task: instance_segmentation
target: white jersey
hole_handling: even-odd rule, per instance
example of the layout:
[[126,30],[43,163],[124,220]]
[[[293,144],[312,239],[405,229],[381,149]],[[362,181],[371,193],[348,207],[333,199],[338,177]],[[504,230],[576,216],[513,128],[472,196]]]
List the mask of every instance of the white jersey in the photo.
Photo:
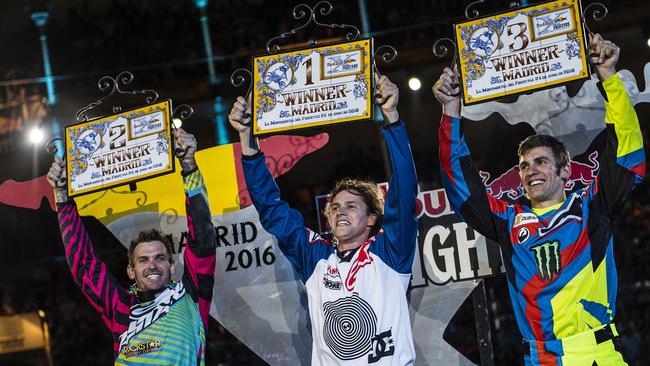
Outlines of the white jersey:
[[280,249],[301,276],[307,291],[313,338],[312,365],[408,365],[414,362],[415,356],[406,297],[415,250],[418,225],[415,213],[417,181],[405,127],[400,121],[383,129],[394,173],[385,197],[383,228],[355,251],[351,258],[340,260],[332,243],[305,227],[302,215],[279,198],[279,191],[261,153],[254,156],[242,157],[242,164],[249,192],[265,230],[277,237]]
[[320,260],[311,276],[306,283],[313,334],[312,365],[409,365],[414,363],[415,357],[406,293],[410,279],[410,274],[398,273],[372,252],[371,247],[378,245],[374,237],[353,253],[350,261],[342,261],[335,251],[328,258]]

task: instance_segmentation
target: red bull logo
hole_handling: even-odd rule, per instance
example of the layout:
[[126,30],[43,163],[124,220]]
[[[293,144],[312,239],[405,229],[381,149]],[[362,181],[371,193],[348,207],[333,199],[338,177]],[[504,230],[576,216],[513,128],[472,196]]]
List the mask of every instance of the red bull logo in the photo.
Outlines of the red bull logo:
[[524,191],[519,174],[519,167],[516,165],[511,168],[491,182],[487,183],[490,178],[489,172],[479,171],[479,175],[480,175],[488,193],[493,197],[499,199],[505,195],[512,200],[519,198],[524,194]]
[[[515,165],[504,173],[490,182],[490,173],[482,171],[478,171],[488,193],[495,198],[500,199],[504,196],[514,200],[524,195],[525,192],[519,174],[519,167]],[[593,151],[588,158],[589,163],[583,163],[573,160],[570,162],[571,166],[571,174],[565,183],[565,190],[572,190],[584,187],[591,183],[595,178],[599,168],[598,155],[598,151]],[[577,182],[580,186],[576,187]]]
[[589,155],[588,159],[591,164],[582,163],[575,161],[571,160],[571,174],[569,178],[565,183],[565,190],[572,190],[578,181],[582,186],[586,186],[592,182],[595,178],[599,167],[598,155],[598,151],[594,151]]

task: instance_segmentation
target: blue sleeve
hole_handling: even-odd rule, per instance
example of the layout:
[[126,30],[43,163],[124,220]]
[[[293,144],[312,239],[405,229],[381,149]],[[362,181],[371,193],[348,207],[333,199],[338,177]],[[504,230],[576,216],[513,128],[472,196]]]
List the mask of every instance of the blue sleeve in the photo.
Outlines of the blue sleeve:
[[290,208],[288,204],[280,199],[280,192],[266,165],[264,156],[261,152],[253,156],[242,156],[242,166],[246,182],[251,199],[259,215],[261,224],[265,230],[276,237],[281,250],[301,276],[303,283],[307,281],[313,272],[316,265],[320,259],[327,258],[333,250],[332,246],[318,235],[304,226],[304,220],[302,216],[297,210]]
[[384,238],[384,243],[370,247],[370,251],[377,255],[394,270],[400,273],[407,274],[411,272],[412,265],[417,242],[418,223],[415,211],[418,187],[414,163],[407,133],[404,123],[400,121],[382,129],[389,153],[392,173],[385,199],[383,223],[383,230],[377,235]]
[[440,123],[439,136],[439,154],[441,169],[441,176],[443,185],[450,203],[458,217],[484,236],[500,243],[501,234],[508,231],[507,221],[508,209],[508,204],[504,201],[494,198],[488,193],[472,160],[462,132],[460,119],[444,115]]

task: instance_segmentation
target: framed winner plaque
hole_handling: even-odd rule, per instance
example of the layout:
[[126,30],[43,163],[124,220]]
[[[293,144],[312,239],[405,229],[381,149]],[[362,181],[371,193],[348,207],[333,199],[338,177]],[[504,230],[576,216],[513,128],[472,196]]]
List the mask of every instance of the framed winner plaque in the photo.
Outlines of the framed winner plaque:
[[575,80],[589,78],[590,72],[588,67],[585,35],[579,0],[557,0],[455,24],[454,29],[459,58],[463,98],[464,104],[468,105],[505,96],[549,87]]
[[282,53],[253,57],[252,91],[253,95],[253,134],[258,135],[338,123],[372,119],[373,115],[372,93],[374,85],[374,77],[371,59],[373,48],[372,39],[363,39],[354,41]]
[[68,195],[72,197],[169,173],[174,172],[173,144],[171,132],[171,100],[166,101],[73,125],[66,127],[65,134],[66,167],[68,176]]

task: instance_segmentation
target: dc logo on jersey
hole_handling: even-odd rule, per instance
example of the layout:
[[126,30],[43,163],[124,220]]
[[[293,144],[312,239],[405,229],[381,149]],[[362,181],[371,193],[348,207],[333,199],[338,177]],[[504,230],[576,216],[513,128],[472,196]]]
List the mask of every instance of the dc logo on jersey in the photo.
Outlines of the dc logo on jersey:
[[377,335],[371,339],[372,344],[372,348],[371,353],[368,357],[368,364],[378,362],[381,358],[386,356],[390,356],[394,354],[394,341],[392,337],[392,333],[391,329],[388,330]]
[[543,280],[551,281],[554,274],[559,275],[561,268],[561,259],[559,251],[560,245],[559,241],[551,241],[529,248],[534,254],[537,266],[538,273]]
[[523,227],[517,231],[517,239],[519,244],[523,244],[529,237],[530,236],[530,232],[528,228],[527,227]]

